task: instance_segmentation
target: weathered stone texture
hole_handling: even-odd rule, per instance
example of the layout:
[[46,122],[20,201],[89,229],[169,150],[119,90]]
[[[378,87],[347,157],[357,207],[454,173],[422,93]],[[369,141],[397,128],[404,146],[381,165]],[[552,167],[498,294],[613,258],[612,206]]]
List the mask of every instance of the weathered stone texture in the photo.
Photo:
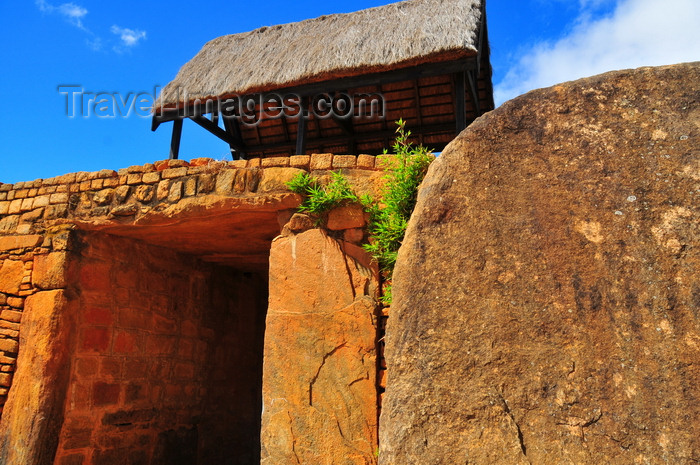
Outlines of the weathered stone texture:
[[0,267],[0,292],[8,294],[17,295],[19,292],[25,270],[23,261],[17,260],[12,260],[8,259],[3,261]]
[[294,236],[280,237],[273,242],[270,259],[270,293],[266,327],[263,381],[262,465],[312,464],[375,464],[377,441],[375,317],[377,274],[369,268],[363,251],[356,246],[334,240],[317,228]]
[[35,256],[33,273],[32,277],[34,286],[40,289],[54,289],[65,288],[70,277],[68,273],[67,264],[67,252],[53,252],[53,253]]
[[14,390],[3,410],[3,420],[0,424],[0,463],[10,465],[52,465],[58,441],[58,435],[63,418],[63,407],[69,373],[70,341],[76,318],[75,306],[70,303],[62,289],[36,293],[26,299],[20,342],[21,348],[14,382],[23,388]]
[[700,460],[700,156],[700,63],[616,72],[525,94],[481,118],[457,138],[432,165],[420,191],[418,205],[403,243],[394,276],[394,303],[388,325],[386,353],[389,377],[382,410],[380,464],[690,464]]

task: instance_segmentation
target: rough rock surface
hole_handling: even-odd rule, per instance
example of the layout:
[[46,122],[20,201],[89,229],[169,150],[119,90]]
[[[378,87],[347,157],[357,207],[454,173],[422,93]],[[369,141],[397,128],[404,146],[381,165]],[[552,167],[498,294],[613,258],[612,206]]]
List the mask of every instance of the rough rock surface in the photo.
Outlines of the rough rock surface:
[[281,237],[273,242],[270,258],[269,304],[266,326],[263,376],[262,455],[261,465],[311,464],[316,465],[367,465],[376,463],[377,434],[376,347],[374,319],[377,275],[368,265],[365,253],[357,246],[332,239],[318,229],[312,229],[295,236]]
[[5,406],[3,417],[4,421],[0,425],[0,463],[8,465],[49,465],[53,463],[60,429],[63,418],[63,408],[69,371],[70,336],[74,329],[75,307],[61,289],[41,292],[26,298],[20,342],[21,347],[14,382],[25,389],[15,390]]
[[700,70],[700,63],[615,72],[528,93],[483,116],[457,138],[433,164],[423,185],[394,273],[394,302],[387,332],[386,356],[389,376],[380,425],[380,464],[687,464],[700,462]]

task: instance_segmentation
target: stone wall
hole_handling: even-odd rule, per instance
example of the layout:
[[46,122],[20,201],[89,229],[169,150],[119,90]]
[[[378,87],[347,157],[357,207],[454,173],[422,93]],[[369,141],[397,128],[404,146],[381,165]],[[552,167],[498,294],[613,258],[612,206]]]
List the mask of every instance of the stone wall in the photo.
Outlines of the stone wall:
[[[288,238],[315,228],[314,223],[293,212],[301,198],[287,190],[285,182],[304,170],[324,180],[332,170],[341,169],[359,193],[379,193],[382,174],[375,166],[375,156],[316,155],[229,162],[168,160],[121,170],[73,174],[0,187],[0,402],[7,402],[0,424],[0,464],[86,464],[125,463],[258,463],[260,455],[260,418],[262,399],[262,334],[267,306],[268,258],[273,239],[282,232]],[[357,264],[360,275],[369,273],[374,284],[362,291],[367,308],[353,304],[363,324],[357,342],[347,339],[366,373],[352,384],[363,412],[340,429],[371,459],[376,450],[376,321],[372,302],[378,286],[376,272]],[[348,263],[345,250],[366,240],[362,215],[358,225],[346,219],[358,215],[341,209],[329,215],[326,236]],[[291,339],[269,338],[270,357],[302,360],[318,349]],[[319,439],[311,448],[323,448],[339,431],[319,423],[312,430]],[[346,395],[331,382],[337,365],[319,386],[313,396]],[[22,307],[33,311],[22,319]],[[274,387],[267,396],[279,397]],[[353,288],[352,282],[337,286]]]
[[32,272],[34,265],[35,254],[45,253],[46,249],[40,247],[43,241],[43,237],[36,235],[20,237],[0,237],[0,260],[2,264],[0,268],[0,409],[0,416],[13,378],[19,346],[19,332],[21,319],[26,297],[34,294],[38,289],[32,285]]
[[182,160],[166,160],[142,166],[134,166],[117,171],[79,172],[51,178],[13,184],[0,184],[0,235],[27,235],[43,229],[46,224],[63,219],[77,220],[95,218],[115,220],[122,218],[136,219],[153,212],[162,211],[166,206],[187,198],[211,194],[224,196],[243,197],[259,194],[289,193],[283,183],[304,170],[321,176],[329,170],[350,170],[356,185],[362,190],[373,190],[371,180],[377,157],[366,155],[355,156],[324,154],[299,156],[217,162],[207,158],[196,159],[189,162]]
[[237,463],[252,463],[258,456],[262,343],[266,297],[265,278],[239,273],[141,242],[97,233],[82,236],[77,260],[79,312],[74,332],[78,337],[70,362],[71,372],[56,463],[119,463],[127,456],[130,463],[164,463],[225,463],[217,459],[225,457]]

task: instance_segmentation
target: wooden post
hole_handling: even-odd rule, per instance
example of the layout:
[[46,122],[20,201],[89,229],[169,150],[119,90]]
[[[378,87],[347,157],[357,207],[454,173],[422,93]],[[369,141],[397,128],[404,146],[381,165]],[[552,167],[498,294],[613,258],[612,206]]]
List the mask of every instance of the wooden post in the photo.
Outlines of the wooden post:
[[456,131],[458,135],[466,128],[466,124],[465,81],[465,71],[460,71],[455,74],[455,92],[456,114]]
[[169,159],[178,159],[181,138],[183,125],[183,118],[179,118],[173,121],[173,130],[171,140],[170,154]]
[[296,155],[304,155],[306,150],[306,139],[307,125],[306,116],[308,104],[308,98],[303,96],[301,103],[301,108],[299,116],[297,135],[296,148]]

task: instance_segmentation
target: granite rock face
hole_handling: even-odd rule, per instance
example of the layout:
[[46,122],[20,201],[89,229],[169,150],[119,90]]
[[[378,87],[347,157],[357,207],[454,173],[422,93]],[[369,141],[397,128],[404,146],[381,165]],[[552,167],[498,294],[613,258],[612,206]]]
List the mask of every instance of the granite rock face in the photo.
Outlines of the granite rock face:
[[364,251],[358,246],[331,238],[319,229],[312,229],[299,234],[276,238],[273,242],[270,257],[269,309],[267,313],[263,370],[263,408],[261,434],[262,452],[261,465],[307,464],[330,465],[376,465],[377,435],[376,345],[375,313],[378,276]]
[[700,63],[614,72],[529,93],[482,117],[458,137],[432,165],[420,191],[418,205],[409,226],[394,275],[394,303],[388,325],[386,355],[389,376],[380,423],[380,464],[687,464],[700,462]]

